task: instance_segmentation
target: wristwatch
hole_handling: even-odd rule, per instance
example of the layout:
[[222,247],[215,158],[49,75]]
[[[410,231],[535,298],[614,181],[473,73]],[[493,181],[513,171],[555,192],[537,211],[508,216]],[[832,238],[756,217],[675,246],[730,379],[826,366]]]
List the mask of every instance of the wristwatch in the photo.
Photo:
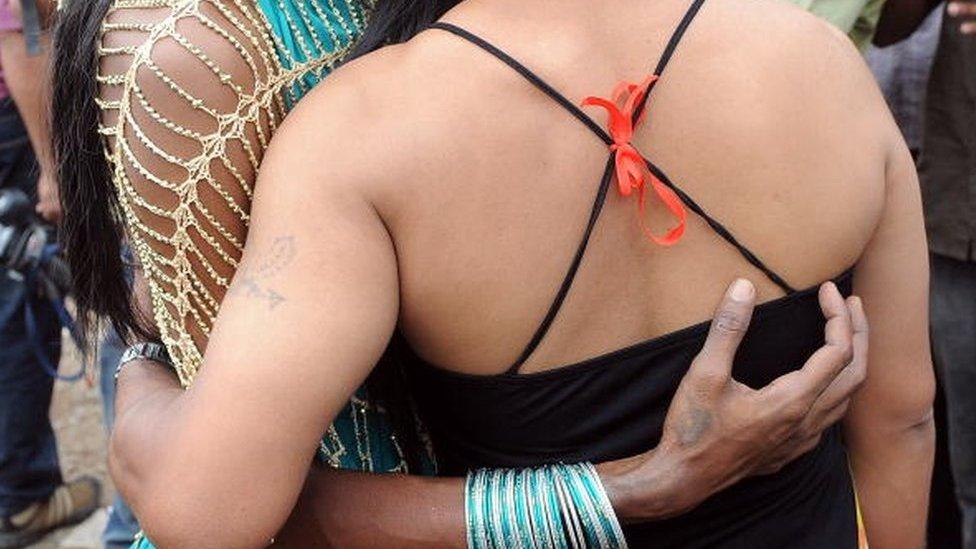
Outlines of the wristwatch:
[[149,360],[167,367],[175,373],[176,370],[166,348],[163,344],[155,342],[143,342],[128,347],[122,354],[114,375],[114,379],[116,384],[123,369],[127,364],[136,360]]

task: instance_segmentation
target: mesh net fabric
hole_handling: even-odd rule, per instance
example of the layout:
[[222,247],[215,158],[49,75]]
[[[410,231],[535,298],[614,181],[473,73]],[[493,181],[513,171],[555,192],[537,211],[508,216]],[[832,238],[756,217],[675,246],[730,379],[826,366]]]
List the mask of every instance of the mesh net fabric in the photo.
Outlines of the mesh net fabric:
[[99,49],[102,127],[108,157],[130,243],[140,262],[150,291],[154,319],[185,386],[193,382],[221,301],[240,260],[249,222],[250,203],[258,167],[271,137],[290,107],[349,52],[365,23],[371,4],[364,0],[115,0],[104,22]]

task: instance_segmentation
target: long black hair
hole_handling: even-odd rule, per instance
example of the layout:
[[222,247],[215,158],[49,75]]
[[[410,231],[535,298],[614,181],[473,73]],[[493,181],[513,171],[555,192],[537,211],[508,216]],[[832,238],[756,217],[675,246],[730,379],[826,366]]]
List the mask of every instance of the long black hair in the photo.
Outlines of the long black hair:
[[133,336],[149,336],[149,330],[134,304],[121,253],[125,229],[99,129],[101,111],[96,101],[98,94],[98,48],[102,22],[114,0],[71,0],[58,14],[54,42],[51,116],[53,145],[63,213],[59,234],[72,277],[72,292],[77,307],[79,328],[89,349],[93,347],[98,333],[99,319],[107,319],[125,340]]
[[367,28],[349,59],[366,54],[386,45],[401,43],[407,41],[436,21],[450,9],[459,4],[461,0],[377,0],[372,12]]

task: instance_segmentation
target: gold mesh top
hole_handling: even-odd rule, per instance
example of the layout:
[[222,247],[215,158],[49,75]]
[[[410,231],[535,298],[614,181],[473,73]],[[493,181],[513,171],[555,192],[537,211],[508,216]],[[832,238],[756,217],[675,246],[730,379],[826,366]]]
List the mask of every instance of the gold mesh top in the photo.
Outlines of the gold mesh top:
[[104,22],[99,51],[100,106],[103,113],[100,131],[106,138],[106,149],[131,245],[141,265],[150,290],[153,318],[176,366],[182,383],[188,386],[197,371],[220,304],[238,264],[246,237],[253,186],[259,165],[271,137],[289,108],[348,52],[363,29],[370,5],[353,0],[115,0]]

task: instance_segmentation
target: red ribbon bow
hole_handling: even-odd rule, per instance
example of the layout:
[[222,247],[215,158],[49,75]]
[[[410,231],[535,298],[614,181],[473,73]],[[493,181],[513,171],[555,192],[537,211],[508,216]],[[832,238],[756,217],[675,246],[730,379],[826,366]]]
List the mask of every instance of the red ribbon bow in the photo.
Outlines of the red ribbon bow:
[[[657,78],[654,74],[649,76],[639,84],[623,81],[616,86],[612,95],[612,100],[591,96],[584,99],[582,106],[597,106],[605,109],[609,116],[609,133],[614,142],[609,146],[615,157],[615,173],[619,191],[622,196],[629,196],[637,188],[641,230],[654,242],[663,246],[669,246],[678,242],[684,234],[686,223],[687,213],[681,200],[674,191],[662,182],[648,170],[644,159],[631,143],[635,128],[633,114]],[[678,223],[662,236],[655,235],[646,225],[644,220],[646,185],[648,178],[656,195],[676,219]],[[636,123],[643,122],[644,111]]]

